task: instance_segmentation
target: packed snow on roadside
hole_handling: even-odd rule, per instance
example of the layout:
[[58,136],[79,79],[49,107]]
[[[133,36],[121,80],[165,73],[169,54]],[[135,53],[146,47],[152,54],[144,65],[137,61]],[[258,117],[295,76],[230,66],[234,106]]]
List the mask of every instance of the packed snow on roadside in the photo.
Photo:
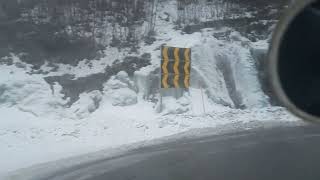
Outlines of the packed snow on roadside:
[[[32,65],[23,63],[13,54],[9,58],[14,60],[12,64],[0,64],[0,160],[0,174],[41,163],[47,162],[69,157],[142,141],[147,141],[188,131],[194,129],[215,127],[233,123],[243,123],[263,121],[276,121],[290,122],[298,120],[282,108],[269,106],[268,98],[262,91],[258,80],[253,58],[249,51],[253,48],[267,48],[267,44],[264,40],[253,44],[236,32],[231,33],[230,40],[218,40],[212,34],[216,32],[222,32],[226,29],[205,29],[192,34],[187,34],[175,29],[170,21],[174,21],[175,15],[170,4],[160,11],[156,26],[157,41],[150,45],[142,43],[139,54],[151,53],[151,65],[143,68],[135,72],[133,77],[122,71],[113,76],[103,84],[102,90],[97,90],[81,93],[78,101],[69,106],[69,98],[62,94],[63,87],[58,83],[50,85],[45,81],[44,77],[72,74],[74,78],[85,77],[92,74],[104,72],[106,66],[126,56],[126,51],[108,47],[103,58],[90,61],[90,67],[85,59],[76,66],[66,65],[58,65],[54,72],[48,64],[44,64],[41,68],[44,73],[32,73]],[[163,97],[162,113],[159,113],[159,103],[146,99],[151,85],[147,80],[151,73],[160,66],[160,47],[163,43],[170,46],[187,47],[192,48],[192,68],[191,87],[188,93],[184,93],[179,99],[169,96]],[[170,14],[171,18],[169,23],[162,19]],[[221,71],[222,66],[226,71]]]
[[[144,100],[143,94],[136,91],[129,85],[135,82],[127,78],[127,73],[121,72],[105,83],[103,91],[94,91],[87,93],[82,93],[79,100],[70,107],[67,106],[68,98],[64,98],[64,95],[60,93],[62,87],[58,83],[51,87],[43,78],[42,74],[30,74],[30,65],[21,63],[16,57],[16,62],[11,65],[0,65],[0,112],[1,116],[0,125],[0,157],[1,161],[0,165],[1,173],[7,172],[41,163],[109,148],[117,147],[121,145],[159,138],[176,134],[197,128],[217,127],[224,124],[257,121],[271,121],[276,119],[280,121],[293,121],[297,120],[281,108],[267,106],[240,110],[228,107],[217,103],[209,97],[209,94],[196,87],[192,87],[189,92],[178,100],[173,97],[163,97],[163,113],[157,113],[157,108],[155,103]],[[16,67],[17,63],[24,65]],[[209,88],[215,86],[211,84]]]

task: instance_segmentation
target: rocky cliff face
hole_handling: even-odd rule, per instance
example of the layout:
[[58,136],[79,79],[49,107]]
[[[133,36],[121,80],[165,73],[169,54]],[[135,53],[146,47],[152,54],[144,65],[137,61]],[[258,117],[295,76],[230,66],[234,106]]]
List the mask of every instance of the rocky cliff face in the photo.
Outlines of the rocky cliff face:
[[[0,5],[0,52],[1,63],[11,64],[15,56],[24,62],[32,65],[33,69],[30,73],[44,74],[46,82],[52,86],[57,83],[62,86],[61,92],[70,100],[68,104],[70,106],[77,101],[82,93],[98,90],[102,91],[103,85],[113,76],[122,71],[126,71],[130,78],[135,80],[138,93],[143,91],[146,99],[157,102],[158,84],[157,74],[151,72],[157,72],[159,60],[158,54],[159,48],[163,43],[182,42],[185,37],[191,38],[186,43],[193,44],[194,55],[193,59],[200,62],[194,62],[192,83],[197,85],[200,79],[208,95],[215,103],[237,108],[243,108],[259,106],[265,106],[267,99],[261,91],[261,87],[270,96],[268,85],[265,76],[264,64],[267,46],[257,48],[249,44],[263,40],[268,41],[274,26],[287,3],[287,0],[175,0],[44,0],[1,0]],[[70,71],[74,68],[81,70],[81,75],[77,76]],[[148,73],[136,72],[147,66],[151,67]],[[88,73],[94,69],[102,69],[98,72]],[[89,71],[84,74],[83,66]],[[51,70],[43,70],[42,65]]]
[[[153,36],[155,31],[155,27],[159,4],[165,0],[68,0],[64,1],[58,0],[2,0],[0,3],[0,32],[2,35],[0,38],[0,56],[8,55],[8,52],[20,53],[21,58],[28,62],[40,65],[46,60],[61,63],[74,64],[83,59],[92,59],[96,57],[103,56],[102,50],[107,46],[123,48],[130,47],[134,53],[139,47],[139,43],[144,40],[148,43],[152,43],[155,40]],[[279,15],[279,9],[282,9],[286,3],[286,0],[276,1],[256,0],[177,0],[177,6],[172,10],[175,15],[174,22],[179,30],[181,28],[187,33],[192,33],[204,28],[222,26],[231,26],[243,34],[253,40],[266,38],[270,32],[270,28]]]
[[72,64],[76,64],[78,61],[86,58],[89,59],[99,56],[99,51],[104,49],[104,46],[129,47],[134,50],[137,46],[139,40],[151,31],[152,15],[152,1],[137,0],[133,1],[129,0],[69,0],[65,1],[55,0],[33,1],[35,0],[4,0],[0,2],[1,12],[0,33],[4,35],[1,39],[0,44],[1,51],[0,56],[4,56],[9,51],[24,53],[23,57],[28,61],[32,63],[42,64],[45,59],[54,62]]

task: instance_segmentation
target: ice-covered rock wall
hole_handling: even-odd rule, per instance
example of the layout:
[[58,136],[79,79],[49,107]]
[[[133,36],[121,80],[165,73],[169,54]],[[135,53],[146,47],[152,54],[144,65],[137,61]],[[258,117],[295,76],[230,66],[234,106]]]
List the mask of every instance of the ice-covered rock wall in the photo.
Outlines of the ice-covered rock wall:
[[[192,52],[192,66],[190,83],[192,89],[204,89],[207,98],[209,98],[213,103],[238,109],[257,108],[269,106],[269,99],[263,91],[258,77],[258,70],[256,67],[256,60],[252,53],[253,43],[236,32],[231,33],[229,41],[219,40],[211,36],[211,32],[202,32],[200,39],[200,41],[191,46]],[[159,68],[157,68],[154,64],[139,71],[136,71],[133,78],[138,91],[146,100],[150,100],[154,102],[159,102],[160,80]],[[161,90],[162,96],[166,97],[170,96],[175,98],[186,97],[182,94],[188,94],[188,90],[181,89],[179,90],[170,89],[168,90]],[[159,50],[154,52],[160,54]]]
[[250,45],[249,41],[239,40],[234,40],[228,43],[223,43],[214,39],[204,41],[206,42],[193,48],[193,62],[195,70],[201,75],[208,93],[209,97],[213,99],[216,103],[228,105],[237,108],[249,108],[266,106],[269,104],[268,99],[261,89],[261,85],[258,78],[258,73],[255,65],[255,61],[250,52]]

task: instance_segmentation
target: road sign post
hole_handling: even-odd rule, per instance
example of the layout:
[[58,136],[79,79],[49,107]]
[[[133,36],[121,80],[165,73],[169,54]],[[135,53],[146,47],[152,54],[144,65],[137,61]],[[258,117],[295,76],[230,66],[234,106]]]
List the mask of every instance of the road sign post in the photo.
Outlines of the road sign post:
[[177,100],[179,97],[179,91],[183,90],[187,91],[189,89],[190,85],[191,60],[191,48],[180,48],[176,47],[162,46],[161,51],[161,56],[160,79],[160,113],[162,110],[162,99],[164,90],[167,94],[171,92]]

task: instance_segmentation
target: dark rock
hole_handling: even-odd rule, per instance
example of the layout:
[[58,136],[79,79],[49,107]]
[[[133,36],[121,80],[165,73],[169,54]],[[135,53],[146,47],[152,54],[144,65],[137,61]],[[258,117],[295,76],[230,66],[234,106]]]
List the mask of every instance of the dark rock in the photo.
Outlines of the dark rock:
[[109,80],[112,76],[116,75],[120,72],[123,71],[127,72],[130,77],[132,77],[134,72],[138,70],[143,67],[150,65],[150,60],[151,54],[144,54],[140,57],[130,56],[124,58],[123,62],[117,61],[112,66],[107,66],[104,73],[99,73],[90,75],[85,77],[75,78],[75,75],[66,74],[62,76],[53,76],[45,77],[46,82],[52,86],[56,83],[59,83],[62,87],[62,92],[65,96],[65,98],[70,98],[68,105],[71,105],[78,100],[81,93],[95,91],[93,90],[98,90],[103,91],[103,84]]

